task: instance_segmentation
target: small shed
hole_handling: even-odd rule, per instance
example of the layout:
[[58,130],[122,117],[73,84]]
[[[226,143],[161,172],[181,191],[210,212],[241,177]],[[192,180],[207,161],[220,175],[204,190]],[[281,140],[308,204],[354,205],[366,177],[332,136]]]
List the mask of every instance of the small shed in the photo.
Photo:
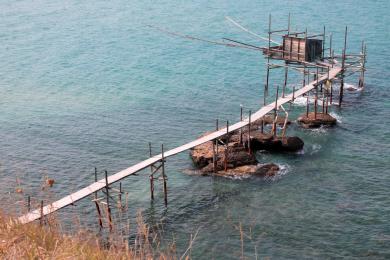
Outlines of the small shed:
[[306,38],[298,37],[291,35],[283,35],[283,44],[282,49],[283,51],[281,56],[282,59],[290,61],[302,61],[311,62],[319,58],[321,58],[322,54],[323,43],[322,40],[313,38]]

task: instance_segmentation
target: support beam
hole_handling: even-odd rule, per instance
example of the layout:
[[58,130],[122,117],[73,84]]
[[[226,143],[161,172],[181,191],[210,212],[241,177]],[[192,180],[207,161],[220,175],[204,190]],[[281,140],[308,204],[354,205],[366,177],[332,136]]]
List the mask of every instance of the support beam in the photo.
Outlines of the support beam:
[[107,214],[108,220],[110,231],[111,232],[113,227],[112,225],[111,210],[109,200],[109,189],[108,174],[106,170],[105,172],[105,182],[106,198]]
[[164,146],[162,143],[161,147],[162,161],[161,159],[162,169],[163,184],[164,194],[164,198],[165,206],[169,205],[168,204],[167,191],[168,193],[167,186],[167,178],[165,172],[165,161],[164,150]]
[[344,84],[344,80],[345,64],[345,60],[347,44],[347,38],[348,28],[346,25],[345,29],[344,44],[343,52],[342,63],[342,70],[340,86],[339,97],[339,106],[341,106],[343,100]]

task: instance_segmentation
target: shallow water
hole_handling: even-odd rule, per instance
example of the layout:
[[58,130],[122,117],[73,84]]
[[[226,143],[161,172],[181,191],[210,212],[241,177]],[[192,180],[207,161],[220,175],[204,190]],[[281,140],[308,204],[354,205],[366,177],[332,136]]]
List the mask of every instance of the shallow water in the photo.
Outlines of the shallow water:
[[[254,3],[249,1],[178,3],[174,1],[153,2],[101,1],[66,2],[61,1],[15,1],[3,0],[0,4],[0,143],[0,188],[1,208],[9,208],[8,204],[20,196],[13,193],[18,181],[26,194],[34,194],[37,200],[59,198],[87,185],[93,180],[93,167],[98,167],[101,178],[104,168],[113,173],[148,157],[148,141],[152,142],[156,154],[161,143],[168,149],[184,143],[213,128],[215,119],[237,121],[241,104],[254,112],[260,107],[265,76],[264,58],[256,52],[208,45],[168,36],[145,25],[151,24],[210,39],[229,37],[263,45],[226,22],[224,16],[233,17],[255,31],[265,35],[269,13],[273,14],[273,29],[286,27],[288,11],[292,13],[293,27],[321,33],[323,24],[332,33],[336,50],[341,49],[345,24],[349,26],[348,50],[357,53],[363,39],[367,42],[368,58],[365,90],[347,93],[342,109],[332,107],[332,114],[337,116],[339,126],[329,129],[305,130],[292,126],[288,132],[305,140],[304,152],[296,154],[281,154],[257,153],[260,162],[274,162],[284,166],[286,170],[276,178],[264,180],[253,179],[237,180],[196,176],[186,173],[192,166],[187,153],[168,159],[167,166],[170,207],[164,209],[160,184],[155,204],[150,204],[147,174],[130,177],[123,182],[124,189],[129,192],[129,216],[132,222],[137,209],[141,209],[149,223],[164,222],[165,240],[171,240],[174,233],[179,251],[185,251],[191,233],[200,230],[192,252],[195,258],[235,259],[240,256],[240,234],[237,228],[240,222],[248,236],[244,240],[245,255],[252,259],[256,254],[278,259],[327,258],[367,258],[378,259],[390,257],[390,170],[389,95],[387,91],[390,66],[387,53],[389,39],[389,1],[263,1]],[[58,214],[68,220],[80,215],[82,223],[92,229],[97,226],[93,205],[86,199]],[[41,184],[46,175],[55,179],[56,183],[49,193],[41,190]],[[271,83],[282,84],[283,72],[271,72]],[[295,118],[306,109],[297,103],[291,114]],[[350,77],[346,82],[356,87],[357,77]],[[291,75],[291,84],[300,82],[298,76]]]

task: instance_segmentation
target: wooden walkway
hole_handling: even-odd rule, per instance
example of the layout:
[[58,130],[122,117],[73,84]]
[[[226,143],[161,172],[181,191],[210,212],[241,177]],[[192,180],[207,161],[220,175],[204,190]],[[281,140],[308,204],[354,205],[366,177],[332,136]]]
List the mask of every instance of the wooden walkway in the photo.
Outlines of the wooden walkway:
[[[41,215],[45,216],[74,203],[84,198],[105,187],[106,183],[105,179],[102,179],[84,188],[50,204],[45,206],[41,209],[34,210],[18,218],[19,222],[23,224],[39,219]],[[108,177],[108,184],[114,183],[124,178],[134,174],[158,162],[162,159],[162,154],[160,154],[140,162],[130,167]],[[164,158],[169,157],[190,149],[194,147],[226,135],[227,131],[226,127],[183,145],[165,152],[164,153]],[[317,81],[313,81],[296,91],[294,92],[294,98],[292,93],[283,97],[278,98],[277,103],[278,107],[314,89]],[[251,122],[258,120],[270,112],[275,108],[275,101],[263,107],[251,116]],[[229,126],[229,133],[235,131],[248,125],[249,123],[249,118]],[[339,67],[335,67],[330,69],[329,74],[329,79],[332,80],[343,70]],[[318,82],[321,83],[328,79],[328,75],[319,78]]]

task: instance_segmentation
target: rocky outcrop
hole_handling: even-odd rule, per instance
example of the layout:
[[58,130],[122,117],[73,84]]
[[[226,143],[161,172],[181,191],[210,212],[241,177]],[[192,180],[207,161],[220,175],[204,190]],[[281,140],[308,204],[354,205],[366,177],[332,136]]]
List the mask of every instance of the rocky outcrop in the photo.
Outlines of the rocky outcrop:
[[304,144],[303,140],[298,137],[294,136],[290,137],[286,137],[282,138],[281,139],[282,150],[285,151],[294,152],[299,151],[303,149]]
[[[247,149],[243,146],[238,143],[229,143],[227,151],[225,146],[220,144],[218,147],[218,154],[216,151],[216,161],[215,170],[217,171],[224,170],[226,164],[226,168],[233,168],[245,165],[253,165],[258,163],[253,153],[249,153]],[[198,146],[194,148],[190,151],[190,155],[196,167],[201,169],[202,172],[208,173],[214,171],[213,158],[213,145],[211,141]]]
[[334,117],[330,116],[329,114],[319,113],[315,116],[314,112],[310,112],[307,116],[306,114],[300,116],[297,120],[297,122],[303,126],[305,128],[317,128],[323,126],[332,126],[336,125],[337,121]]

